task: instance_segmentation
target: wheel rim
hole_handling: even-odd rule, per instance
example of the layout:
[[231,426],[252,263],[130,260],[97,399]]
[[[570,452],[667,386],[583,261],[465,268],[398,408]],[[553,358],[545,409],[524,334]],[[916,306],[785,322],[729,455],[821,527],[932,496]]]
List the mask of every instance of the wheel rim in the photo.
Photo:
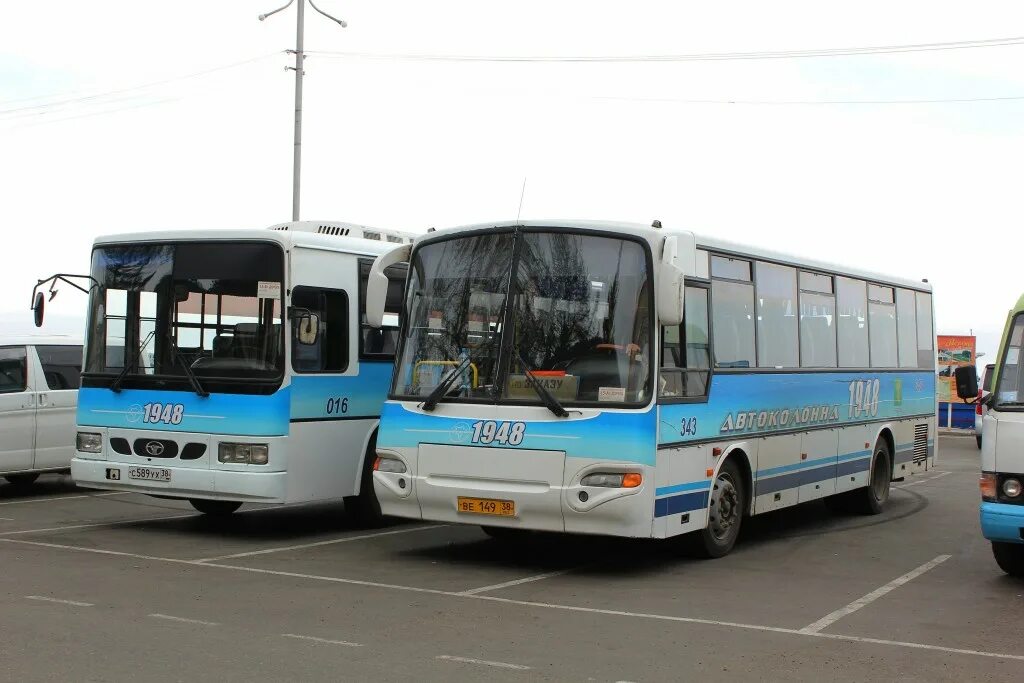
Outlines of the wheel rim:
[[875,456],[875,465],[872,474],[871,488],[875,499],[880,503],[886,501],[889,493],[890,479],[888,469],[888,456],[886,452],[879,450]]
[[714,537],[719,541],[728,538],[738,524],[740,516],[740,498],[739,491],[730,474],[722,472],[717,479],[712,490],[711,500],[709,508],[709,529]]

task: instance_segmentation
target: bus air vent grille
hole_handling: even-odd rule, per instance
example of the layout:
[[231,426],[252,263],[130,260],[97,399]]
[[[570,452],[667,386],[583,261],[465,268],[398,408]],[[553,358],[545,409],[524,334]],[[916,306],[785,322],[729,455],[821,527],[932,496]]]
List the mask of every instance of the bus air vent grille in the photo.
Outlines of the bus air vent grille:
[[350,228],[332,225],[319,225],[317,232],[319,234],[324,234],[336,236],[347,236],[350,232]]
[[915,426],[915,433],[913,451],[913,462],[916,464],[925,462],[928,454],[928,448],[927,444],[928,438],[929,428],[927,424],[920,424]]

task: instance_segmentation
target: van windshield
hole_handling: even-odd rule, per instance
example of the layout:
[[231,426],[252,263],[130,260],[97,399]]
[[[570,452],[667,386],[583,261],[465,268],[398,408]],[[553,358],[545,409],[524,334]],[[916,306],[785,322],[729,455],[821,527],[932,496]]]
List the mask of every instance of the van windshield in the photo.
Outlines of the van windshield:
[[161,379],[160,388],[187,388],[185,365],[197,376],[215,378],[234,384],[278,378],[282,374],[283,342],[281,319],[282,304],[283,254],[275,243],[216,243],[140,244],[101,247],[94,250],[91,273],[97,284],[90,293],[90,311],[86,345],[85,374],[96,379],[126,373],[125,386],[156,386],[153,380]]
[[1001,366],[998,372],[998,384],[994,407],[998,409],[1017,408],[1024,406],[1024,367],[1021,362],[1021,350],[1024,345],[1024,312],[1016,316],[1007,339]]

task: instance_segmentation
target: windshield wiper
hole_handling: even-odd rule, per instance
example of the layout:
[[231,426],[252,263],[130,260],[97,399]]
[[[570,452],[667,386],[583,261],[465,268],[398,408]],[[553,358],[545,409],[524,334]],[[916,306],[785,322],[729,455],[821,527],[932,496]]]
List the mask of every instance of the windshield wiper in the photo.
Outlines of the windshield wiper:
[[468,354],[453,371],[441,380],[435,389],[429,394],[420,407],[426,411],[433,411],[442,398],[447,392],[458,376],[471,364],[472,358]]
[[528,365],[519,352],[518,347],[514,351],[516,357],[522,366],[530,384],[541,399],[545,406],[558,417],[568,417],[569,414],[553,394],[539,382],[538,378],[530,371]]
[[174,340],[173,336],[169,335],[168,338],[176,361],[180,363],[185,374],[188,379],[193,390],[197,395],[204,398],[209,396],[209,392],[204,389],[189,365],[187,365]]
[[122,370],[110,384],[109,389],[117,393],[121,392],[120,385],[128,374],[131,369],[134,368],[143,351],[155,334],[155,330],[152,330],[147,336],[136,352],[130,363],[126,363]]

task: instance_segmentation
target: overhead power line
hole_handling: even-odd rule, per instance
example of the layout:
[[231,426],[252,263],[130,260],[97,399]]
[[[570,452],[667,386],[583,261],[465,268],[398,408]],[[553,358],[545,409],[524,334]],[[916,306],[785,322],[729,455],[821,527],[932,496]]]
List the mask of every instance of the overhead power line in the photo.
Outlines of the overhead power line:
[[[195,78],[242,66],[271,57],[283,54],[283,51],[276,51],[244,60],[218,66],[191,73],[136,85],[79,97],[70,97],[53,101],[4,109],[0,109],[0,114],[9,114],[19,112],[27,112],[78,103],[102,99],[115,95],[132,92],[166,84]],[[3,102],[1,104],[23,101],[30,99],[38,99],[45,96],[38,96],[33,98]],[[65,97],[61,93],[44,97]]]
[[615,63],[648,62],[726,61],[810,58],[919,52],[1001,47],[1024,45],[1024,36],[1004,38],[928,43],[802,50],[707,53],[678,54],[602,55],[474,55],[405,53],[379,53],[324,51],[307,51],[307,54],[331,58],[437,62],[499,62],[522,63]]
[[911,99],[837,100],[755,100],[733,99],[686,99],[613,96],[600,96],[592,98],[598,100],[679,104],[740,105],[778,106],[825,105],[908,105],[931,104],[999,102],[1012,101],[1024,101],[1024,95],[1012,95],[1010,96],[930,98]]

